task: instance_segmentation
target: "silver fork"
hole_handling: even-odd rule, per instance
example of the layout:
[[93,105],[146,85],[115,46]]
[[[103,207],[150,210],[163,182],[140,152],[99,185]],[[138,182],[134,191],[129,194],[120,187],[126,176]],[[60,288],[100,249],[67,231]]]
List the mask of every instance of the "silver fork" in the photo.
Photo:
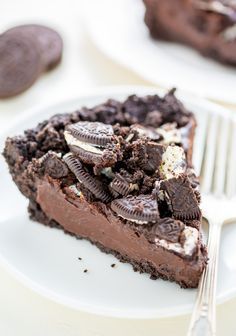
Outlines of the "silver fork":
[[194,152],[194,160],[196,167],[196,172],[200,175],[202,196],[202,207],[203,215],[207,220],[209,224],[208,245],[207,243],[209,261],[207,266],[202,275],[199,285],[196,302],[194,307],[188,332],[188,336],[211,336],[216,334],[216,291],[219,249],[220,243],[221,230],[223,225],[236,220],[236,125],[236,121],[231,115],[223,117],[212,114],[207,115],[200,119]]

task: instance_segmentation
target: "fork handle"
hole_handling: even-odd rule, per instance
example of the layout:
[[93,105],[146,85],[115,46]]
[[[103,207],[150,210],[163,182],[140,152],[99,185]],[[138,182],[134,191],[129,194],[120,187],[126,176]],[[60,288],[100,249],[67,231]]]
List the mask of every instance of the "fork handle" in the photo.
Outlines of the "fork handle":
[[216,334],[215,320],[216,308],[216,288],[217,278],[218,260],[220,240],[221,230],[221,226],[219,223],[209,222],[209,231],[208,250],[209,262],[207,266],[203,272],[199,285],[196,302],[194,308],[192,315],[188,333],[188,336],[212,336]]

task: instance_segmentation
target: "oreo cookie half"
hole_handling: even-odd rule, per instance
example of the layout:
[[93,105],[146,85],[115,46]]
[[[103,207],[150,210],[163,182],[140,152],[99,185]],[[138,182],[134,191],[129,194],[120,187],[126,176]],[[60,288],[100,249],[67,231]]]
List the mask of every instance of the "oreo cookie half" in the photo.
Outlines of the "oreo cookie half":
[[107,125],[99,122],[92,122],[83,121],[67,126],[64,133],[65,139],[70,149],[74,154],[78,155],[80,159],[84,162],[88,164],[93,164],[98,165],[102,163],[104,167],[111,165],[116,161],[116,157],[115,152],[113,147],[114,143],[114,136],[113,129],[111,125]]
[[143,224],[154,223],[160,218],[158,209],[158,205],[156,199],[151,195],[140,195],[138,196],[127,196],[129,197],[113,200],[111,203],[111,207],[114,212],[119,216],[125,219],[138,224]]
[[181,175],[167,180],[161,181],[160,188],[164,191],[164,195],[170,209],[173,214],[174,218],[182,220],[195,220],[195,219],[199,220],[201,217],[201,213],[196,196],[188,178],[186,174]]
[[77,158],[71,153],[67,153],[63,158],[63,159],[69,168],[73,173],[81,184],[86,188],[98,199],[104,202],[108,202],[110,201],[110,197],[109,193],[105,190],[104,185],[98,180],[85,171],[81,163],[78,158]]
[[81,121],[74,124],[72,124],[66,127],[66,132],[70,134],[80,145],[81,141],[83,145],[85,143],[95,147],[105,147],[107,144],[112,142],[113,136],[114,135],[112,126],[110,125],[104,124],[100,122],[95,122]]

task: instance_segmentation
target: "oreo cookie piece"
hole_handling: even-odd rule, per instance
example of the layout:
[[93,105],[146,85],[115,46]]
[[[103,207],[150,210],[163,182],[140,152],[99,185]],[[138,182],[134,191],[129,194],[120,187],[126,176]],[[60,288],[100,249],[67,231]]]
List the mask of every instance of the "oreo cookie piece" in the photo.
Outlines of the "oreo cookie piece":
[[139,140],[134,143],[132,147],[133,147],[132,154],[132,159],[137,162],[138,166],[142,168],[145,172],[153,173],[160,170],[160,167],[162,163],[162,156],[165,151],[165,147],[162,145],[155,142],[144,139],[145,140]]
[[135,124],[131,126],[130,129],[131,135],[133,131],[134,132],[137,133],[137,137],[139,138],[143,138],[145,137],[150,139],[151,140],[155,140],[157,141],[161,139],[161,137],[153,128],[149,127],[145,127],[141,125],[137,124]]
[[135,190],[138,190],[139,188],[138,184],[129,182],[127,179],[118,173],[117,173],[112,181],[109,185],[109,188],[114,196],[116,197],[119,195],[126,196]]
[[162,156],[165,150],[165,148],[163,145],[155,143],[156,142],[148,142],[146,146],[145,147],[144,157],[145,159],[143,163],[142,164],[142,168],[147,171],[150,172],[160,171],[159,170],[160,166],[162,162]]
[[35,82],[39,75],[42,70],[42,63],[41,58],[40,51],[37,45],[33,39],[25,38],[23,36],[15,34],[14,36],[10,35],[4,34],[0,36],[0,98],[5,98],[17,95],[17,94],[21,93],[27,89]]
[[119,216],[125,219],[138,224],[143,224],[154,223],[160,218],[158,209],[158,205],[156,199],[151,195],[141,195],[137,196],[127,196],[129,197],[113,200],[111,203],[111,209]]
[[187,165],[185,153],[183,148],[175,145],[168,145],[162,156],[162,162],[160,166],[160,174],[163,179],[169,179],[174,177],[178,177],[181,173],[182,174],[186,172]]
[[84,169],[81,163],[78,158],[77,158],[71,153],[67,153],[63,158],[63,159],[69,168],[76,177],[81,184],[87,189],[99,200],[100,200],[104,202],[109,202],[110,200],[110,196],[104,185],[98,180],[87,172]]
[[188,168],[186,171],[186,173],[189,179],[191,186],[193,189],[196,197],[198,201],[199,204],[201,202],[200,185],[199,179],[197,177],[193,169],[194,168]]
[[175,243],[176,243],[180,241],[181,234],[184,229],[185,226],[183,222],[174,219],[169,217],[165,217],[167,218],[163,218],[159,219],[157,223],[153,225],[151,229],[149,234],[149,238],[151,242],[155,242],[155,238],[157,237],[159,239],[164,239],[170,242]]
[[182,140],[181,134],[181,130],[178,127],[176,122],[172,122],[174,123],[167,123],[156,129],[157,135],[158,133],[161,139],[161,143],[166,144],[164,145],[175,144],[181,144]]
[[64,133],[65,139],[71,151],[75,154],[84,162],[88,164],[96,165],[100,165],[103,167],[112,166],[116,162],[117,158],[117,149],[114,142],[114,136],[113,129],[111,125],[107,125],[99,122],[92,122],[83,121],[67,126]]
[[40,25],[34,24],[30,24],[24,25],[14,27],[6,31],[3,35],[11,37],[17,36],[21,36],[26,39],[31,39],[35,41],[40,52],[43,66],[43,70],[46,71],[50,70],[60,63],[62,57],[63,43],[61,36],[54,30],[48,27]]
[[160,189],[164,191],[164,195],[165,199],[168,204],[170,210],[173,214],[174,218],[182,220],[195,220],[196,218],[198,221],[201,217],[201,213],[196,196],[188,178],[186,174],[182,174],[176,177],[166,180],[161,181],[160,185]]
[[46,173],[53,178],[58,179],[67,176],[69,171],[66,164],[63,162],[59,156],[59,155],[52,151],[50,151],[44,155],[40,160],[44,170],[44,173]]

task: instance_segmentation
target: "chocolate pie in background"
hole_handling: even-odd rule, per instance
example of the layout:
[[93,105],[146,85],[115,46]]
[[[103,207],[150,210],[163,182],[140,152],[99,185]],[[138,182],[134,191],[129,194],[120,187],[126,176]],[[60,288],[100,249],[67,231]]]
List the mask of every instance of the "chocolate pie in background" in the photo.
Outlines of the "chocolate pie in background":
[[181,43],[188,45],[196,49],[203,55],[214,59],[224,63],[236,66],[236,0],[143,0],[146,8],[145,17],[145,22],[149,30],[152,37],[157,39]]
[[121,102],[111,99],[103,104],[90,108],[82,108],[74,112],[56,115],[19,135],[6,140],[4,155],[9,167],[10,174],[23,195],[29,199],[28,211],[31,219],[51,227],[59,228],[79,238],[84,238],[90,241],[103,251],[114,255],[122,261],[130,263],[136,271],[149,273],[152,279],[160,278],[176,282],[184,288],[195,288],[207,263],[207,252],[202,240],[199,183],[192,166],[192,148],[196,123],[194,115],[185,109],[172,90],[163,97],[157,95],[142,97],[134,95]]

